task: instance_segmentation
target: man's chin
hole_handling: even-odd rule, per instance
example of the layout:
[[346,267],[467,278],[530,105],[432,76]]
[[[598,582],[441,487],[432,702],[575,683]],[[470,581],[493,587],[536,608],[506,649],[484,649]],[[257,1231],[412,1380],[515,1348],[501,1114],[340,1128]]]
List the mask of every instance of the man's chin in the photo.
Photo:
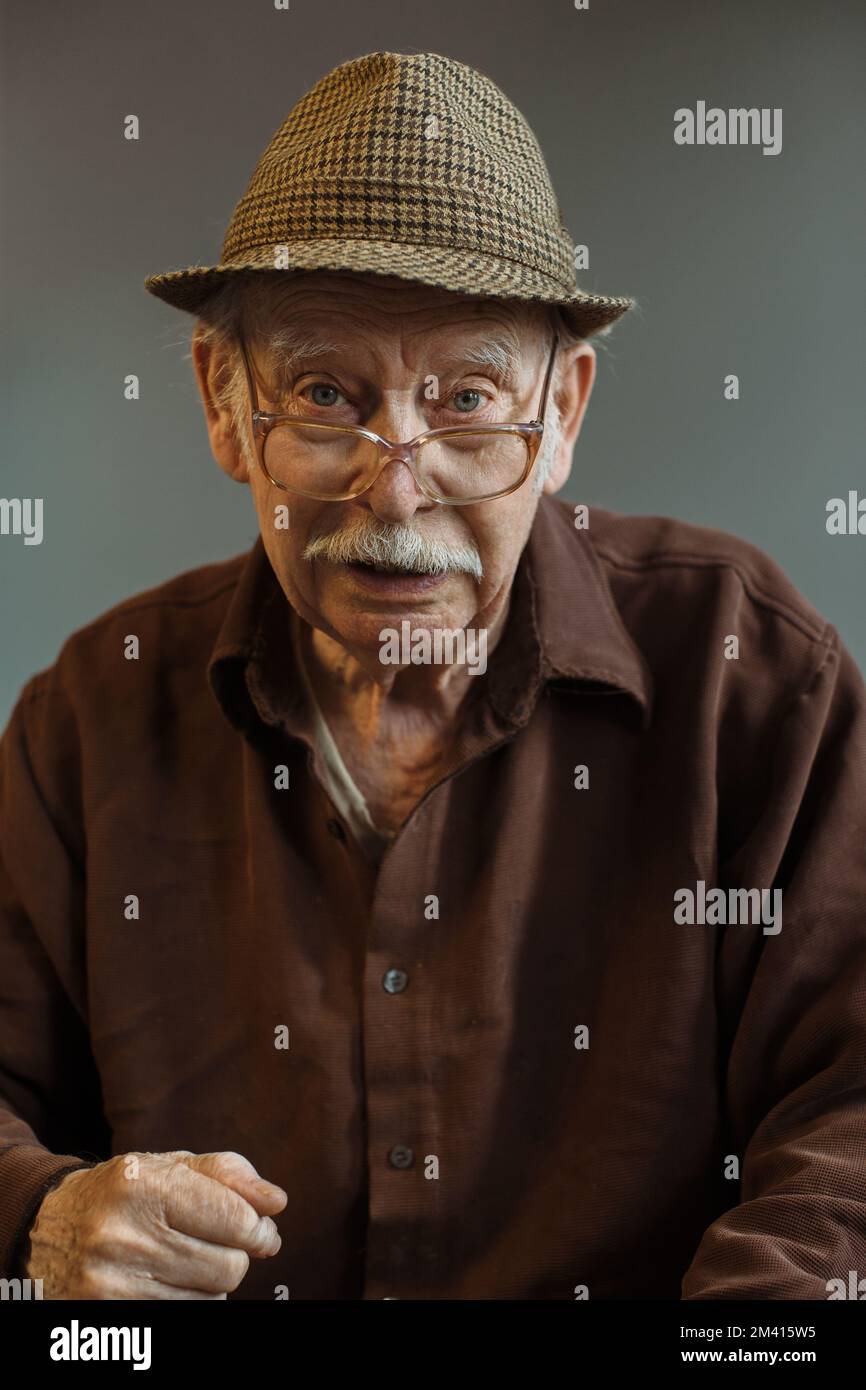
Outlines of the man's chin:
[[332,635],[358,657],[364,651],[376,654],[381,646],[383,629],[401,631],[404,623],[412,630],[460,629],[470,622],[477,607],[478,597],[475,581],[466,574],[399,576],[382,574],[372,570],[357,576],[354,565],[333,566],[334,572],[327,585],[319,588],[319,611]]

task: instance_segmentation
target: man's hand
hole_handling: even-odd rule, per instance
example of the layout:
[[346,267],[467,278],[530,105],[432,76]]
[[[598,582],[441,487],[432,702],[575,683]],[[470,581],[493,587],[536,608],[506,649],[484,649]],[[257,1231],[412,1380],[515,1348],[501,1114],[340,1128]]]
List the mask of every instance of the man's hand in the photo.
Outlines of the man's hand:
[[43,1199],[31,1232],[27,1276],[42,1279],[44,1299],[223,1299],[238,1286],[248,1270],[250,1259],[275,1255],[282,1244],[271,1216],[286,1207],[287,1195],[281,1188],[260,1179],[253,1165],[237,1153],[223,1152],[196,1155],[188,1151],[119,1155],[92,1168],[69,1173]]

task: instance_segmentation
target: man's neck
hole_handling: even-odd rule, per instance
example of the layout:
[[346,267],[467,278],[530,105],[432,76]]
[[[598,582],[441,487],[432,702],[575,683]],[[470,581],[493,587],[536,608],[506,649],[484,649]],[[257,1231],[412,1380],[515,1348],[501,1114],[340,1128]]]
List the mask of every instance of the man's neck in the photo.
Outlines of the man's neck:
[[[479,679],[483,679],[468,662],[412,665],[402,668],[381,665],[374,675],[351,652],[323,631],[300,621],[296,629],[306,672],[325,717],[371,752],[379,745],[384,752],[393,739],[417,739],[422,746],[430,736],[456,732],[462,708]],[[491,627],[485,628],[487,660],[504,633],[509,609],[507,601]]]

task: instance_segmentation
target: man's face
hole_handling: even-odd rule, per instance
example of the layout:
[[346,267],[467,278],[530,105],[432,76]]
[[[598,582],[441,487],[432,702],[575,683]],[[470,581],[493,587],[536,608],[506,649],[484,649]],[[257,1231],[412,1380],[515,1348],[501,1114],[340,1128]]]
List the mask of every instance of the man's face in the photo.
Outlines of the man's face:
[[[538,308],[464,297],[390,278],[319,272],[286,281],[265,306],[268,330],[288,327],[297,338],[330,345],[329,351],[286,361],[268,354],[266,342],[247,343],[260,380],[259,408],[301,414],[325,423],[361,425],[392,441],[407,441],[425,430],[452,425],[527,421],[537,414],[552,333]],[[349,501],[317,501],[275,488],[258,467],[248,475],[266,551],[285,594],[304,619],[339,642],[371,673],[377,672],[381,630],[409,620],[413,629],[493,629],[505,615],[513,576],[539,501],[531,478],[511,495],[465,506],[443,506],[423,495],[403,461],[391,458],[369,490]],[[561,487],[592,382],[595,355],[587,345],[578,347],[566,395],[562,437],[546,488]],[[403,540],[406,528],[423,542],[410,561],[420,572],[388,575],[356,561],[328,557],[328,539],[340,536],[351,558],[355,542],[374,531],[383,540],[386,560],[401,558],[388,539]],[[227,458],[226,434],[209,418],[214,453],[234,477],[247,479],[247,470],[237,452]],[[503,338],[513,346],[513,371],[471,359]],[[277,508],[289,507],[288,529],[274,525]],[[200,384],[205,392],[209,365],[197,360]],[[435,400],[424,390],[432,375],[439,381]],[[441,548],[436,559],[427,553],[431,543]],[[430,573],[444,561],[446,573]]]

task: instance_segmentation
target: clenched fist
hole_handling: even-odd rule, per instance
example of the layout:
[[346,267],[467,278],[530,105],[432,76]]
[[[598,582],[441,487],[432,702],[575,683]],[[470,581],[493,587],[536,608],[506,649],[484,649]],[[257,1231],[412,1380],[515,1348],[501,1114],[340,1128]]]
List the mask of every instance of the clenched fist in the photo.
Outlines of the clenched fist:
[[239,1154],[226,1152],[197,1155],[185,1150],[157,1154],[135,1153],[115,1157],[92,1168],[71,1172],[43,1199],[31,1232],[27,1276],[42,1280],[44,1299],[223,1299],[238,1286],[248,1270],[250,1259],[275,1255],[282,1244],[272,1217],[286,1206],[287,1194],[280,1188],[259,1178],[254,1166]]

